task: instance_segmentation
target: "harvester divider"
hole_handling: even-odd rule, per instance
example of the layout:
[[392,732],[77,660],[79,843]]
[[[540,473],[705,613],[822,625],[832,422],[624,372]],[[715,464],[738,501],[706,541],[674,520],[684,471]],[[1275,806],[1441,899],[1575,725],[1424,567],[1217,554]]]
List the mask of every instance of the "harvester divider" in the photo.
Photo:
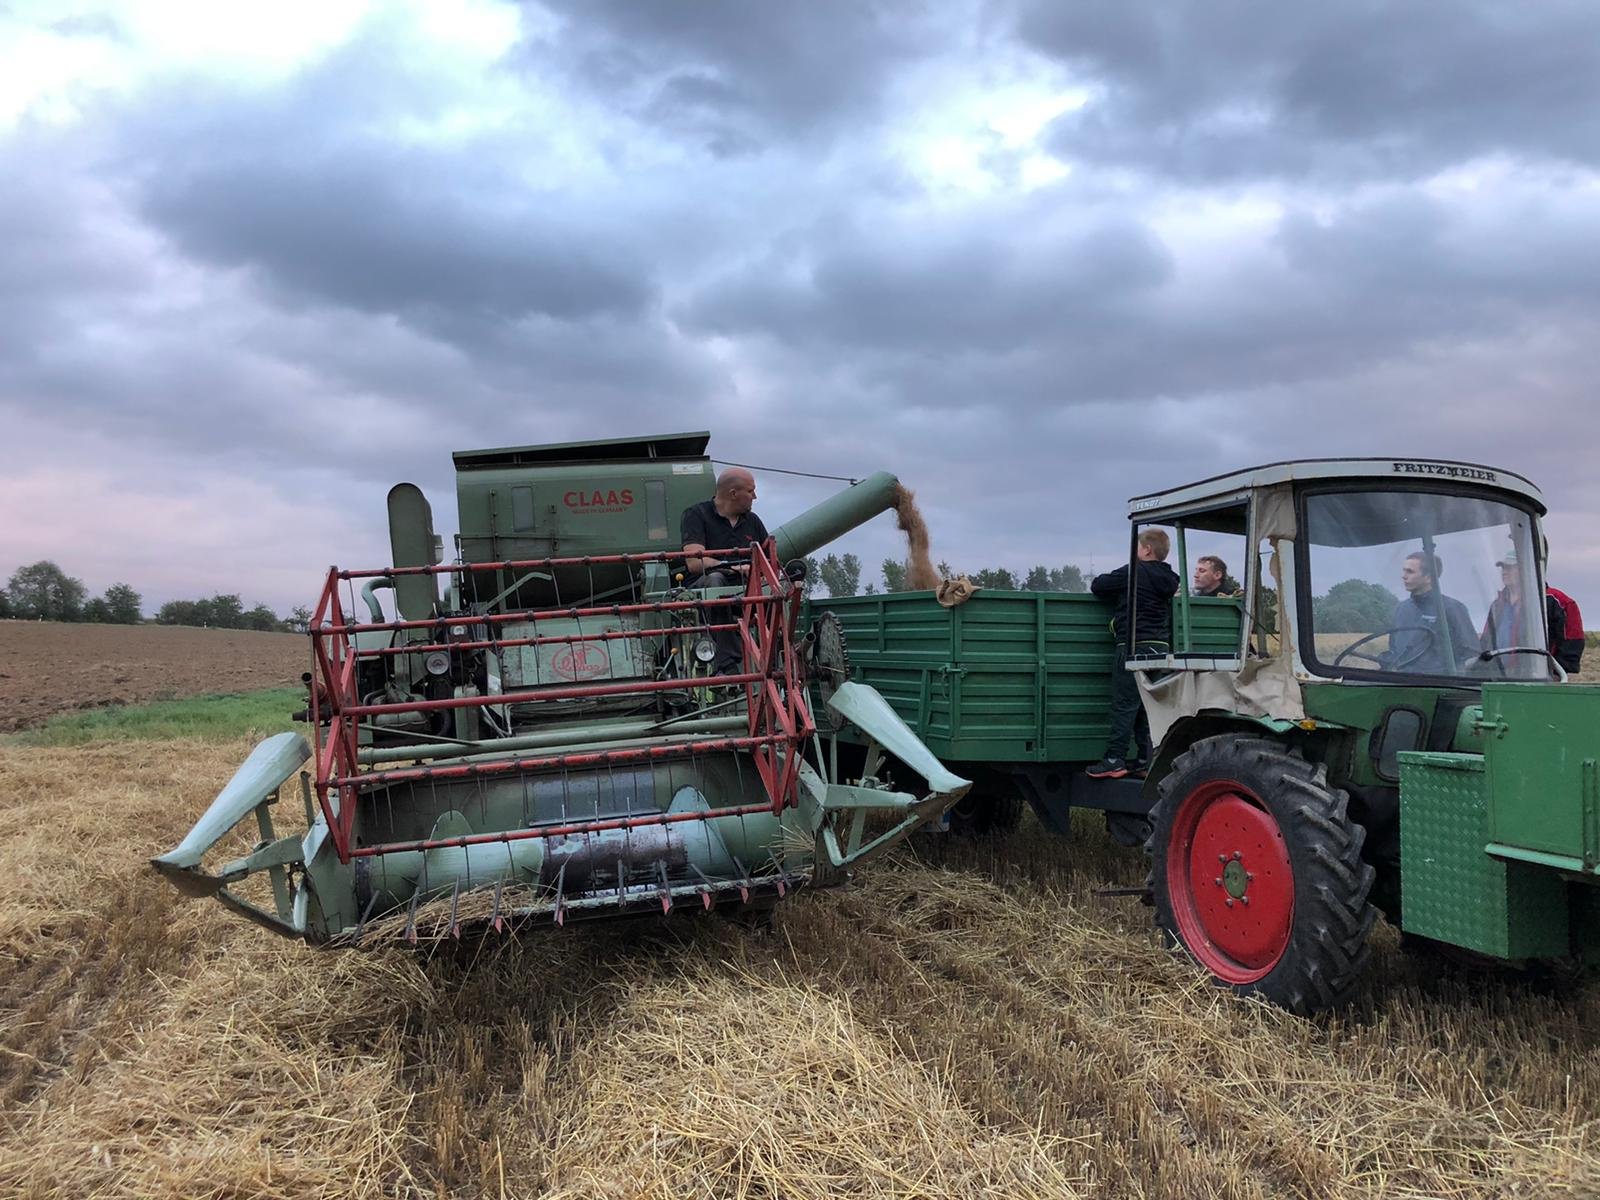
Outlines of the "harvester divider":
[[[819,847],[835,871],[863,863],[896,845],[921,826],[939,818],[970,791],[972,783],[945,768],[873,687],[847,681],[829,698],[828,707],[870,737],[869,767],[881,761],[880,752],[886,750],[927,781],[930,791],[919,800],[864,779],[861,783],[823,782],[818,794],[801,789],[801,809],[815,805]],[[859,845],[868,811],[897,811],[905,814],[901,820],[865,845]],[[842,845],[834,817],[849,817],[851,822]]]
[[[268,809],[277,801],[280,788],[311,755],[311,747],[299,733],[281,733],[259,743],[180,843],[174,850],[151,859],[151,865],[185,894],[192,897],[214,896],[230,908],[279,932],[300,933],[290,923],[293,905],[285,872],[289,866],[309,859],[313,830],[304,835],[276,838]],[[251,854],[228,864],[215,874],[207,873],[201,865],[204,855],[253,812],[262,841]],[[268,914],[228,891],[226,886],[262,869],[270,873],[278,915]]]

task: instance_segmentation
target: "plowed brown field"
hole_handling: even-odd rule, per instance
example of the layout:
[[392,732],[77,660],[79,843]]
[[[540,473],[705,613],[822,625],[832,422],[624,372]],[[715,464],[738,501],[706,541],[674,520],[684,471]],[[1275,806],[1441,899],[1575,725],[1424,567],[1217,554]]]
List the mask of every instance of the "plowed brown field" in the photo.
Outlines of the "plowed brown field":
[[105,706],[217,693],[240,692],[295,684],[309,665],[308,638],[297,634],[144,625],[126,626],[0,620],[0,733],[32,726],[56,714]]

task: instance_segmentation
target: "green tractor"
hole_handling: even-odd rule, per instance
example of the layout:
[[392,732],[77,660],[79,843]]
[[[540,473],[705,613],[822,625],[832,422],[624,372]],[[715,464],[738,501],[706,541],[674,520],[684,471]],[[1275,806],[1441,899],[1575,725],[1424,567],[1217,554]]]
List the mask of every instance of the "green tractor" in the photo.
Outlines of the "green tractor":
[[[1504,471],[1460,463],[1395,459],[1282,462],[1132,499],[1131,554],[1147,527],[1166,528],[1181,577],[1206,556],[1225,558],[1246,581],[1238,596],[1179,594],[1172,602],[1172,645],[1158,655],[1129,656],[1159,750],[1145,779],[1092,777],[1084,770],[1107,748],[1113,643],[1110,600],[1089,594],[984,591],[947,609],[931,591],[814,600],[817,641],[838,677],[871,684],[939,760],[975,784],[942,825],[953,834],[1005,830],[1027,805],[1050,832],[1071,834],[1073,810],[1101,811],[1114,839],[1147,846],[1154,863],[1147,890],[1160,927],[1221,983],[1303,1013],[1341,1003],[1359,981],[1380,911],[1407,936],[1481,961],[1578,964],[1600,955],[1600,696],[1569,681],[1546,647],[1541,496],[1529,481]],[[870,753],[856,732],[839,729],[834,754],[853,765]]]
[[1130,659],[1159,748],[1143,793],[1152,800],[1149,889],[1157,925],[1220,983],[1302,1013],[1339,1004],[1357,987],[1379,911],[1407,936],[1501,963],[1591,962],[1600,955],[1600,694],[1571,682],[1546,648],[1541,494],[1511,472],[1460,463],[1396,459],[1341,459],[1273,464],[1133,499],[1129,509],[1134,536],[1154,525],[1170,530],[1178,570],[1186,579],[1195,547],[1226,543],[1243,549],[1244,581],[1237,642],[1222,650],[1211,630],[1202,644],[1187,594],[1174,600],[1172,651]]

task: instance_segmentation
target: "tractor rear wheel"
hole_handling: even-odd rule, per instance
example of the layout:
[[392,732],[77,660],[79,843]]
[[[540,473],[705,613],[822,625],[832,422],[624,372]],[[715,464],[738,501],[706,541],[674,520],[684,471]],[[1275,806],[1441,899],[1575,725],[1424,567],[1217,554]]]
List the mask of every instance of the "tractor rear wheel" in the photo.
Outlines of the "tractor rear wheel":
[[1201,740],[1176,759],[1161,784],[1149,850],[1156,924],[1220,983],[1241,994],[1255,994],[1300,1014],[1339,1005],[1349,997],[1364,968],[1376,912],[1368,900],[1375,872],[1361,857],[1365,831],[1348,817],[1346,792],[1328,785],[1325,769],[1266,739],[1224,735]]

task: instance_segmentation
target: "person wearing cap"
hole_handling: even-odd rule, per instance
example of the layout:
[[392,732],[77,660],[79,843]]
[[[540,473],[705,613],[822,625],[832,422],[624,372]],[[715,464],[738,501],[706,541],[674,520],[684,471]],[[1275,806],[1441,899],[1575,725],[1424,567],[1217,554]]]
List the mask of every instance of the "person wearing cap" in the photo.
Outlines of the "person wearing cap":
[[1525,603],[1522,577],[1516,552],[1513,548],[1495,564],[1501,572],[1502,588],[1492,602],[1480,636],[1481,648],[1486,651],[1516,648],[1539,648],[1545,645],[1544,632],[1539,623],[1541,615],[1537,607]]

